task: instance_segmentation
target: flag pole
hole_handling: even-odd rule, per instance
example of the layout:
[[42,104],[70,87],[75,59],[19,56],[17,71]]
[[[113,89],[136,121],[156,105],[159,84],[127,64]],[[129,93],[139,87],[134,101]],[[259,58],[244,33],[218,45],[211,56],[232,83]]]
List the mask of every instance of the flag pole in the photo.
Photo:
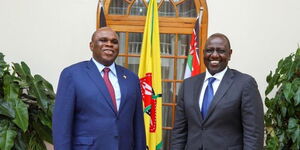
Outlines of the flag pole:
[[200,62],[200,56],[201,52],[200,54],[201,48],[200,43],[201,45],[201,38],[202,40],[201,35],[201,31],[202,33],[201,26],[202,19],[203,13],[203,9],[204,11],[203,7],[200,7],[199,15],[198,18],[199,16],[198,23],[199,26],[198,31],[199,29],[198,35],[199,39],[198,37],[198,44],[199,42],[198,47],[198,52],[199,56],[198,54],[199,58],[198,56],[197,58],[200,65],[201,60]]
[[100,10],[101,12],[100,8],[101,10],[102,1],[100,0],[98,0],[97,10],[96,14],[97,12],[96,17],[96,29],[97,29],[101,26],[99,25],[100,19]]

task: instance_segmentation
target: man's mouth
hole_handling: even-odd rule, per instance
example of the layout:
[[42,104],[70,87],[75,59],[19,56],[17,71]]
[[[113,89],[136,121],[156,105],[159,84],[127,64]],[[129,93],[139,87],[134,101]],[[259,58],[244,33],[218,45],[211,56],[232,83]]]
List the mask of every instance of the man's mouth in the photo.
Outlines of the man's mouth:
[[220,61],[210,61],[210,64],[214,66],[215,66],[219,65]]
[[115,52],[112,50],[106,49],[104,50],[103,50],[105,54],[110,55],[111,55]]

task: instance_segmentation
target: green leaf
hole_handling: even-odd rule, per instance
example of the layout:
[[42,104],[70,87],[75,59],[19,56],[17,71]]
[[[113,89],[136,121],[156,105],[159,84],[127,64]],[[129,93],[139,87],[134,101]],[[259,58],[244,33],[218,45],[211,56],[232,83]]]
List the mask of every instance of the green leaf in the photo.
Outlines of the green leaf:
[[37,121],[33,121],[35,122],[32,122],[33,127],[37,132],[37,133],[41,139],[45,140],[43,141],[47,141],[47,142],[52,144],[53,143],[52,140],[52,131],[50,126],[50,128],[46,126],[44,126],[41,122]]
[[288,108],[288,116],[293,117],[295,115],[296,111],[296,107],[292,106],[294,105],[289,105]]
[[278,73],[281,68],[283,68],[284,63],[284,59],[283,59],[279,60],[279,61],[277,65],[276,73]]
[[267,108],[271,107],[272,103],[272,102],[267,96],[265,99],[265,104]]
[[4,127],[3,124],[1,124],[0,129],[0,149],[3,150],[11,150],[14,145],[14,140],[17,134],[17,132],[16,131],[9,128],[7,124]]
[[26,75],[31,75],[31,73],[30,69],[26,63],[22,61],[21,64],[23,71]]
[[50,128],[52,127],[52,123],[51,116],[47,116],[49,115],[44,112],[41,112],[41,110],[38,114],[38,118],[41,123],[46,126]]
[[278,73],[274,73],[273,78],[271,75],[272,72],[270,72],[270,74],[267,78],[268,83],[269,83],[265,91],[265,95],[267,95],[272,91],[274,87],[278,82],[279,77],[280,77]]
[[284,87],[283,86],[283,91],[285,98],[289,101],[290,101],[294,94],[292,88],[292,84],[290,83],[286,83]]
[[4,90],[4,99],[7,101],[13,101],[11,100],[16,99],[18,98],[18,94],[19,88],[14,82],[13,84],[13,78],[15,78],[7,74],[5,75],[4,76],[4,86],[3,84]]
[[270,71],[270,72],[266,79],[267,83],[269,83],[272,79],[272,71]]
[[32,132],[30,136],[30,138],[28,146],[29,148],[27,149],[34,150],[45,150],[46,148],[46,147],[42,139],[39,138],[37,133],[36,132]]
[[39,75],[35,75],[34,78],[37,82],[37,83],[41,82],[42,84],[42,90],[43,88],[46,94],[47,95],[54,100],[55,96],[54,89],[53,91],[53,86],[46,80],[41,76]]
[[[287,75],[289,70],[290,70],[292,63],[293,54],[289,55],[289,56],[285,58],[283,62],[279,73],[282,74]],[[283,80],[287,80],[289,79],[285,79]]]
[[297,106],[300,102],[300,87],[298,87],[298,89],[296,93],[295,94],[294,98],[295,102],[295,106]]
[[5,116],[13,118],[15,117],[15,113],[13,108],[11,102],[7,101],[4,101],[4,100],[0,98],[0,113],[1,115],[5,115]]
[[21,133],[23,132],[18,132],[17,137],[15,139],[15,143],[14,148],[17,150],[27,150],[27,144],[25,139],[27,135],[28,137],[28,135]]
[[282,114],[276,114],[276,118],[277,124],[279,127],[282,127],[283,122],[281,121],[283,121],[281,115]]
[[7,70],[5,68],[9,67],[8,66],[4,60],[4,56],[0,51],[0,77],[3,78],[1,77],[5,74],[3,73]]
[[299,143],[300,145],[300,126],[298,125],[296,129],[292,134],[292,139],[294,143]]
[[35,75],[34,78],[38,81],[42,81],[46,88],[47,89],[54,91],[53,90],[53,86],[46,80],[41,76],[39,75]]
[[27,131],[29,118],[28,113],[28,109],[26,105],[27,104],[25,104],[19,99],[18,99],[14,101],[15,117],[15,119],[13,121],[17,126],[23,130],[23,132],[26,132]]
[[265,95],[267,95],[272,91],[274,87],[274,84],[271,80],[269,84],[270,85],[268,85],[266,90],[265,91]]
[[26,81],[28,75],[29,77],[31,76],[29,71],[29,74],[28,73],[28,71],[24,70],[21,65],[17,63],[13,63],[13,66],[14,70],[18,75],[21,79]]
[[267,142],[265,149],[268,150],[278,150],[279,148],[278,142],[279,143],[277,136],[276,138],[276,136],[272,136],[274,137],[269,137],[271,138],[267,139],[266,144]]
[[282,132],[282,133],[278,135],[279,139],[280,142],[283,143],[285,143],[283,142],[287,139],[286,138],[285,132]]
[[48,109],[48,105],[50,100],[48,98],[45,91],[44,90],[42,81],[38,80],[40,79],[31,78],[29,79],[28,80],[29,85],[29,89],[28,93],[29,92],[28,94],[32,97],[35,97],[38,103],[39,107],[43,109],[44,112],[45,110],[45,113]]
[[288,129],[293,129],[297,127],[297,123],[298,123],[297,119],[293,118],[290,118],[288,124]]
[[279,109],[281,109],[282,116],[285,117],[286,117],[287,109],[285,106],[283,106]]

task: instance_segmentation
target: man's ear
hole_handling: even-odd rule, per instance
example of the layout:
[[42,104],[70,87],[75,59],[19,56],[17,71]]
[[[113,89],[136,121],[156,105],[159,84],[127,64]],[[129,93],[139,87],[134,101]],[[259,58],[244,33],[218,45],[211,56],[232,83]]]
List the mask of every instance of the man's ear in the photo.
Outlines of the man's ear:
[[227,60],[231,60],[232,49],[230,49],[229,54],[229,59]]
[[92,42],[89,43],[90,47],[91,52],[94,48],[94,43]]

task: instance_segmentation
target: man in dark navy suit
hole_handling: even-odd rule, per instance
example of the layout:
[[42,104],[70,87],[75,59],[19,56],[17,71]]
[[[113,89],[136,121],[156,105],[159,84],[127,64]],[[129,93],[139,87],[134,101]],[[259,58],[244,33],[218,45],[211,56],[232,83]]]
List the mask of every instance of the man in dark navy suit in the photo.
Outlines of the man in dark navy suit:
[[104,27],[95,31],[90,42],[90,46],[93,56],[90,61],[84,61],[70,66],[64,69],[61,74],[58,86],[54,110],[53,121],[53,130],[54,146],[55,150],[146,150],[142,100],[140,89],[139,78],[132,72],[114,63],[119,53],[119,44],[118,37],[115,31],[108,27]]
[[177,101],[175,125],[172,134],[171,150],[175,150],[259,150],[263,149],[264,132],[263,111],[262,99],[258,90],[257,84],[253,77],[228,67],[228,63],[231,57],[232,52],[228,38],[224,34],[216,33],[209,37],[206,43],[204,53],[204,62],[207,69],[204,73],[184,80],[179,93]]

